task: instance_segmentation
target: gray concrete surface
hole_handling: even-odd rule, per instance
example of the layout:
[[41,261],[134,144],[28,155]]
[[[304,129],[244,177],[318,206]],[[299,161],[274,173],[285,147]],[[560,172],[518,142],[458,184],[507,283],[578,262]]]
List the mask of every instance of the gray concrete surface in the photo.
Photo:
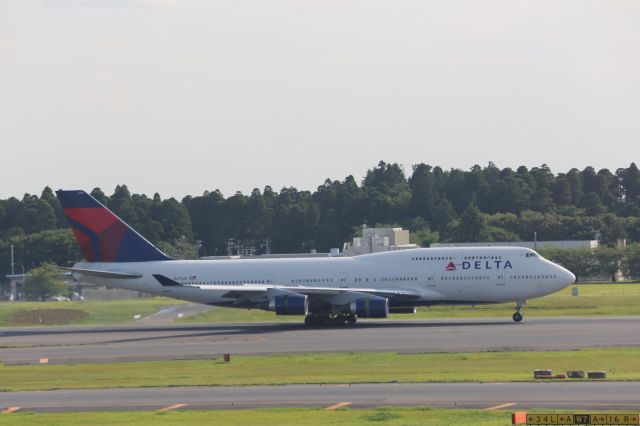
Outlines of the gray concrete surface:
[[455,408],[475,408],[486,409],[501,406],[510,411],[537,408],[584,410],[625,410],[633,412],[640,410],[640,382],[577,382],[573,383],[454,383],[329,385],[259,386],[251,387],[207,387],[83,390],[36,392],[18,392],[0,393],[0,411],[9,407],[20,407],[20,411],[85,411],[108,410],[155,410],[179,404],[187,404],[180,409],[205,409],[279,407],[326,407],[339,403],[349,403],[352,408],[387,406],[431,406]]
[[116,361],[207,358],[225,353],[240,354],[261,354],[350,351],[391,351],[405,353],[465,351],[548,350],[567,350],[585,347],[640,346],[640,317],[588,317],[582,318],[562,318],[526,319],[523,323],[515,324],[509,319],[477,320],[363,321],[354,328],[307,329],[299,323],[278,323],[126,326],[106,327],[62,327],[0,328],[0,361],[8,364],[37,363],[40,358],[47,358],[52,363],[85,362],[112,362]]
[[140,322],[144,323],[165,324],[173,324],[176,319],[191,317],[208,311],[215,308],[214,307],[201,304],[192,303],[188,304],[184,304],[171,306],[166,307],[151,315],[140,319]]

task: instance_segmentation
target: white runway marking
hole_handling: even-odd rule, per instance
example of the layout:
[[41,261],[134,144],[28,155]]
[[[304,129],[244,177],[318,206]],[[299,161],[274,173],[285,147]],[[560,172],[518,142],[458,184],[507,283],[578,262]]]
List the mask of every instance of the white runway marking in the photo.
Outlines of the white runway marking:
[[183,403],[181,404],[176,404],[157,410],[160,412],[165,412],[175,410],[186,406],[188,405]]
[[335,410],[339,408],[345,407],[352,404],[351,402],[342,402],[326,407],[325,410]]
[[507,408],[518,404],[516,403],[507,403],[499,405],[498,405],[486,408],[482,411],[493,411],[502,409]]

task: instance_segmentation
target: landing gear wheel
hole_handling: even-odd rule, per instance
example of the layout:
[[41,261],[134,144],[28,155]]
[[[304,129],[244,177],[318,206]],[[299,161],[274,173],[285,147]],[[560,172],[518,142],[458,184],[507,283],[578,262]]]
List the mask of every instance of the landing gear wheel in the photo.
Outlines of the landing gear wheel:
[[526,303],[526,300],[517,300],[515,308],[516,312],[514,313],[512,317],[514,322],[518,323],[522,321],[523,317],[522,310]]
[[355,325],[357,320],[357,316],[352,314],[347,315],[345,314],[339,314],[335,315],[331,314],[310,314],[305,317],[304,322],[305,326],[310,327],[338,327],[347,325],[351,326]]
[[310,314],[305,317],[304,323],[306,327],[317,327],[323,325],[323,317],[317,316],[319,315]]

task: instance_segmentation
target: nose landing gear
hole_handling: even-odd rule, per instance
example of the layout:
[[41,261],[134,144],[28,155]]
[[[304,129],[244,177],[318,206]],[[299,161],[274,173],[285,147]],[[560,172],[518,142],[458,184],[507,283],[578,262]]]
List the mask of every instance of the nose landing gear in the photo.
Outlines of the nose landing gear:
[[524,301],[517,301],[515,309],[516,309],[516,311],[513,315],[512,317],[514,322],[518,323],[522,321],[523,319],[523,315],[522,310],[524,306],[527,302],[523,300]]

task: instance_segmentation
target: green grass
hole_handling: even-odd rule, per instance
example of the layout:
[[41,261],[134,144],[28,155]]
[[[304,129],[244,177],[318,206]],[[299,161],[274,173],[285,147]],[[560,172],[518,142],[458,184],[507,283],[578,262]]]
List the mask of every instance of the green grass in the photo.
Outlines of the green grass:
[[[418,425],[441,426],[458,425],[503,426],[511,425],[511,414],[514,410],[487,411],[463,409],[445,409],[425,407],[399,408],[395,406],[375,409],[342,409],[331,411],[315,408],[228,410],[155,412],[151,411],[60,413],[17,413],[5,415],[0,414],[3,425],[16,426],[28,425],[63,426],[87,425],[110,425],[133,424],[140,426],[199,424],[206,425],[210,424],[230,426],[261,425],[335,425],[339,426],[348,425]],[[557,413],[574,414],[571,410],[537,410],[528,411],[534,413]],[[596,413],[593,411],[579,410],[581,414]],[[616,411],[607,410],[608,414]]]
[[458,410],[423,408],[382,408],[363,410],[347,410],[343,409],[332,411],[320,409],[271,409],[196,411],[176,411],[163,413],[146,411],[138,412],[48,413],[16,413],[8,415],[0,414],[3,425],[44,425],[48,426],[59,425],[109,425],[134,424],[138,426],[151,425],[181,425],[185,424],[246,425],[252,424],[269,425],[379,425],[436,425],[471,424],[484,426],[511,425],[510,412],[485,412],[477,410]]
[[[525,317],[576,316],[595,316],[599,315],[622,316],[640,315],[640,285],[632,284],[579,284],[541,298],[529,300],[524,309]],[[416,318],[460,318],[483,317],[499,317],[510,316],[513,311],[514,303],[507,304],[449,307],[442,306],[419,309]],[[573,287],[579,288],[580,296],[575,297],[570,294]]]
[[303,316],[288,316],[276,315],[272,312],[255,309],[248,310],[248,309],[227,308],[219,307],[213,307],[212,309],[204,313],[185,318],[178,319],[176,322],[181,323],[224,323],[247,322],[303,322]]
[[[525,317],[572,316],[620,315],[640,315],[640,284],[579,284],[580,297],[571,297],[571,287],[545,297],[528,301],[525,310]],[[59,324],[59,322],[41,323],[20,321],[26,313],[44,309],[48,310],[69,309],[88,313],[84,318],[70,323],[79,325],[112,324],[132,322],[134,315],[148,316],[166,306],[184,303],[178,300],[168,298],[155,297],[147,298],[106,301],[46,302],[0,302],[0,326],[41,325]],[[508,317],[513,313],[513,303],[493,305],[421,307],[416,315],[392,315],[390,319],[471,318]],[[302,321],[301,316],[277,316],[273,313],[259,310],[216,308],[205,313],[177,321],[192,323],[244,322]]]
[[[173,299],[157,297],[106,301],[32,302],[0,302],[0,326],[43,325],[51,325],[52,323],[25,322],[20,320],[29,311],[44,310],[49,312],[59,310],[76,310],[88,314],[82,319],[71,324],[114,324],[134,321],[134,315],[149,316],[166,306],[178,304],[183,302]],[[53,322],[53,324],[64,324],[64,322]]]
[[230,363],[224,363],[221,359],[138,362],[103,364],[26,365],[0,366],[0,390],[12,391],[91,388],[133,387],[263,385],[310,384],[417,382],[473,382],[532,381],[532,369],[551,369],[556,373],[564,373],[568,370],[606,370],[609,380],[640,380],[640,348],[608,348],[557,352],[491,352],[416,354],[376,353],[343,353],[259,356],[234,356]]
[[[528,300],[525,309],[525,317],[574,316],[589,316],[606,315],[627,316],[640,315],[640,285],[632,284],[579,284],[580,296],[576,297],[571,296],[571,287],[543,298]],[[443,306],[421,307],[415,315],[391,315],[391,319],[495,318],[500,317],[510,317],[514,309],[514,302],[501,304],[469,306]],[[258,310],[250,310],[226,308],[215,308],[205,313],[179,320],[179,322],[197,323],[202,322],[236,322],[301,321],[301,317],[276,316],[272,313]]]

